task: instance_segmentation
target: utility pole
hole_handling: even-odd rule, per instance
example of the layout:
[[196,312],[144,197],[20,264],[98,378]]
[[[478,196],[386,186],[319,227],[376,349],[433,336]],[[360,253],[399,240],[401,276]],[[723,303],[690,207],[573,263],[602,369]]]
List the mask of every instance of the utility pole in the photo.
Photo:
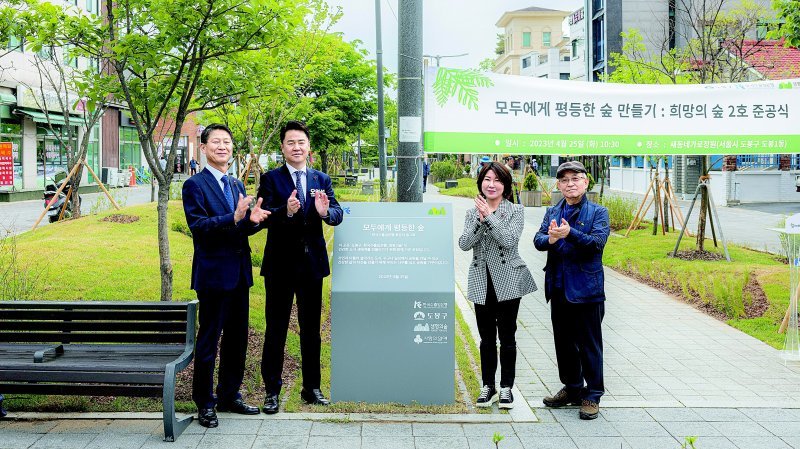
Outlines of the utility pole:
[[398,95],[398,111],[399,119],[396,163],[398,172],[397,181],[397,202],[422,202],[422,153],[421,149],[422,131],[422,98],[423,94],[422,65],[422,0],[399,0],[398,8],[399,34]]
[[384,116],[383,79],[382,48],[381,23],[381,11],[380,4],[381,0],[375,0],[376,28],[376,45],[377,67],[377,80],[378,132],[378,147],[380,188],[379,190],[381,201],[386,200],[387,190],[386,186],[387,180],[387,173],[386,150]]

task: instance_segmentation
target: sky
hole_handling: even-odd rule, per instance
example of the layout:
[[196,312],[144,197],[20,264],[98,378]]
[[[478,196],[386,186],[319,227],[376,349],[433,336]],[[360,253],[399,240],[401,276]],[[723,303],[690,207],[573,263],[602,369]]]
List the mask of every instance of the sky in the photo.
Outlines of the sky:
[[[423,0],[423,53],[430,55],[456,55],[468,52],[467,56],[441,59],[441,65],[458,68],[476,68],[483,59],[495,57],[496,35],[503,30],[494,26],[503,13],[533,6],[573,12],[583,4],[582,0]],[[363,41],[362,48],[367,49],[374,60],[376,52],[375,0],[328,0],[330,7],[342,7],[343,18],[333,27],[333,31],[342,32],[345,40],[350,41],[357,39]],[[398,0],[381,0],[383,64],[391,72],[396,74],[398,65]]]

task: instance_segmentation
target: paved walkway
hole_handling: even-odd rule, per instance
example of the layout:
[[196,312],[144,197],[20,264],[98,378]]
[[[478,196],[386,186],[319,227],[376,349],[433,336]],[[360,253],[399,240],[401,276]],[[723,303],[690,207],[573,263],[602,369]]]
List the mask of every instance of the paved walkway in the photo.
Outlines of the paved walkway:
[[[290,415],[259,416],[248,419],[222,414],[220,428],[207,430],[194,423],[174,444],[161,443],[157,414],[133,415],[79,415],[82,419],[54,419],[65,416],[36,415],[37,420],[0,421],[0,448],[100,448],[186,447],[265,448],[495,448],[490,436],[496,431],[505,436],[499,448],[678,448],[686,435],[698,436],[697,448],[800,448],[800,369],[782,364],[780,352],[656,290],[606,269],[608,299],[604,329],[606,395],[603,399],[601,416],[593,422],[579,421],[576,408],[552,410],[541,408],[541,397],[560,388],[555,364],[548,308],[540,291],[523,298],[518,329],[517,405],[512,415],[469,415],[456,422],[437,416]],[[521,251],[540,287],[543,283],[544,255],[534,249],[531,242],[545,208],[527,208]],[[450,201],[454,208],[454,240],[459,237],[466,209],[472,205],[472,200],[439,196],[431,189],[425,197],[426,202]],[[466,275],[470,254],[455,250],[456,282],[466,292]],[[526,401],[538,418],[538,422],[523,422]]]

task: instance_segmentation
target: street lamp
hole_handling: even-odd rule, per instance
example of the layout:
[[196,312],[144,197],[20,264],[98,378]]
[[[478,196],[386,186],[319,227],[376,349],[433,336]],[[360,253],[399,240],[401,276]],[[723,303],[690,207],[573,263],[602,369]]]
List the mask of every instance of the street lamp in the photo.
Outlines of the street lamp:
[[423,54],[423,57],[431,58],[436,60],[436,67],[440,66],[440,60],[443,58],[448,58],[461,57],[469,55],[469,53],[461,53],[463,54],[451,55],[433,55]]

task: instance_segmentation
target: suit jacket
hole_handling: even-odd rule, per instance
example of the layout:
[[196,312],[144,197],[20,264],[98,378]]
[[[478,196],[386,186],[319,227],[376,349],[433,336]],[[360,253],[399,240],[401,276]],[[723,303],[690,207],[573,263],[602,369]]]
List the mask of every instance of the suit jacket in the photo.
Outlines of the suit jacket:
[[551,245],[548,241],[548,232],[550,220],[560,223],[565,200],[563,199],[547,210],[539,230],[534,239],[534,244],[537,249],[548,252],[546,267],[542,268],[545,272],[545,296],[548,301],[553,297],[553,285],[554,272],[561,267],[563,275],[563,288],[567,301],[574,303],[593,303],[605,301],[604,284],[604,275],[602,261],[603,250],[610,233],[608,210],[602,206],[587,200],[585,195],[580,203],[574,220],[566,219],[573,223],[568,236]]
[[[238,224],[234,223],[234,215],[214,175],[207,168],[202,171],[186,180],[182,190],[183,205],[187,223],[192,233],[194,252],[192,267],[191,288],[195,290],[231,290],[239,286],[240,280],[244,280],[248,287],[253,285],[251,257],[248,237],[259,229],[249,221],[249,213]],[[245,195],[245,190],[241,181],[235,180],[233,194],[236,200],[239,194]]]
[[498,301],[519,298],[537,289],[531,274],[518,252],[518,244],[524,225],[524,207],[503,200],[496,211],[481,223],[476,207],[467,211],[463,233],[459,239],[459,247],[465,251],[472,249],[473,254],[468,277],[468,300],[478,304],[484,304],[487,292],[487,267],[490,274]]
[[[271,211],[271,216],[261,225],[269,228],[261,270],[261,276],[284,276],[296,273],[297,268],[290,262],[301,261],[304,272],[314,279],[322,279],[330,274],[328,254],[322,228],[323,221],[332,226],[340,224],[343,218],[343,211],[335,198],[330,177],[325,173],[306,167],[307,177],[304,207],[291,217],[287,217],[287,200],[295,188],[295,182],[287,167],[284,165],[261,175],[258,197],[263,198],[262,207]],[[325,191],[330,201],[328,216],[324,221],[315,210],[313,191]]]

